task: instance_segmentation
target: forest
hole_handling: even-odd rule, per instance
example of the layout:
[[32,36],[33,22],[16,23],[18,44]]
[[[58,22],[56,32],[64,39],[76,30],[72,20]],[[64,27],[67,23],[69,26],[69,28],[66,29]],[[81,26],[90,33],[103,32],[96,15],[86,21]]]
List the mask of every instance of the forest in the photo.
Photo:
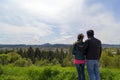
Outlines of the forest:
[[[71,51],[72,47],[62,48],[63,47],[57,48],[38,48],[40,47],[35,48],[31,46],[28,48],[22,48],[4,49],[0,49],[0,80],[77,80],[77,74],[74,63],[73,62],[73,57]],[[104,80],[120,80],[120,48],[115,48],[109,47],[111,48],[103,48],[102,51],[102,55],[100,61],[100,69],[101,79]],[[87,70],[85,70],[86,72],[86,80],[88,80],[88,77]]]

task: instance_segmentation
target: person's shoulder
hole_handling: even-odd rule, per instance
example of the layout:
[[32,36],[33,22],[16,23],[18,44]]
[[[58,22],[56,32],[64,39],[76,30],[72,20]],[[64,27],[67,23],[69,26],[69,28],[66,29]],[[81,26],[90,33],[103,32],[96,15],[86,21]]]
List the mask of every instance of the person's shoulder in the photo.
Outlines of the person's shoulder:
[[84,41],[87,42],[91,40],[91,38],[89,38]]
[[101,43],[101,42],[102,41],[97,38],[95,38],[97,41]]

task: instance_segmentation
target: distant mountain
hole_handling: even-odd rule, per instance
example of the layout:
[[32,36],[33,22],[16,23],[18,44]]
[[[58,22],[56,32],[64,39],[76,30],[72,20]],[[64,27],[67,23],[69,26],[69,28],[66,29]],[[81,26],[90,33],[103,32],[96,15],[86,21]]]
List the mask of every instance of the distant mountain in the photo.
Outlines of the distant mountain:
[[27,46],[23,44],[0,44],[0,48],[11,48],[20,47],[18,48],[25,46],[23,47]]
[[120,45],[110,44],[102,44],[103,49],[104,48],[109,47],[117,48],[120,48]]
[[[15,45],[7,44],[0,44],[0,49],[3,48],[26,48],[30,47],[30,46],[35,48],[38,47],[48,47],[48,48],[52,47],[59,48],[71,47],[73,45],[71,44],[56,44],[44,43],[46,44],[38,45],[32,45],[18,44],[13,44]],[[108,44],[102,44],[102,47],[105,48],[120,48],[120,45]]]
[[69,44],[54,44],[46,43],[39,46],[46,47],[69,47],[73,45]]
[[52,46],[52,44],[48,43],[46,43],[39,46],[45,46],[43,47],[47,46],[45,47]]

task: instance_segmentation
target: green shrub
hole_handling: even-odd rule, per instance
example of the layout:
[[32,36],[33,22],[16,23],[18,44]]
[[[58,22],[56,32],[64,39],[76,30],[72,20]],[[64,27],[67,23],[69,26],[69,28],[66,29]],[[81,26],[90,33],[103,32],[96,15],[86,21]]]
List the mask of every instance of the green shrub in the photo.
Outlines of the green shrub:
[[27,73],[30,79],[31,80],[39,80],[40,74],[41,74],[40,70],[35,67],[31,67],[28,71],[28,73]]
[[102,71],[101,72],[101,79],[104,80],[114,80],[115,74],[109,70],[107,69]]
[[29,59],[21,58],[16,61],[14,63],[15,66],[24,67],[32,65],[32,61]]
[[58,60],[55,58],[51,61],[52,65],[54,65],[59,64]]
[[3,70],[1,64],[0,66],[0,75],[4,74],[3,73]]
[[9,63],[13,63],[21,58],[21,57],[18,53],[14,52],[11,52],[7,54],[9,62]]
[[5,54],[0,54],[0,64],[4,65],[8,64],[9,60],[8,61],[8,56]]
[[45,68],[40,75],[40,76],[39,80],[52,80],[57,79],[55,77],[59,74],[59,70],[49,68]]
[[46,59],[43,59],[36,61],[35,65],[38,66],[48,66],[49,65],[49,61]]
[[[6,66],[1,66],[0,69],[2,72],[0,76],[0,80],[78,80],[78,76],[77,71],[75,67],[68,67],[52,66],[45,66],[39,67],[35,66],[25,67],[18,67],[12,66],[6,65],[8,66],[4,65]],[[107,68],[103,69],[104,68],[100,69],[101,80],[120,80],[120,73],[119,69],[109,69],[111,68],[105,69]],[[88,77],[87,71],[85,68],[86,80],[89,80]]]

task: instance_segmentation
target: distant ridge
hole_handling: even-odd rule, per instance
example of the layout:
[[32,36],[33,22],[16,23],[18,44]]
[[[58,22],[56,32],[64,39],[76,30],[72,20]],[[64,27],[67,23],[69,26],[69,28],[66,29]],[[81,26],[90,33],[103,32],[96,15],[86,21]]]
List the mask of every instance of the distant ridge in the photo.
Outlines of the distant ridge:
[[48,47],[69,47],[73,45],[69,44],[54,44],[46,43],[39,46]]
[[[71,44],[56,44],[44,43],[46,44],[37,45],[33,45],[19,44],[0,44],[0,48],[27,48],[31,46],[34,47],[62,47],[60,48],[65,47],[71,47],[73,45]],[[102,44],[102,47],[105,48],[110,48],[108,47],[113,48],[111,47],[116,48],[120,48],[120,45],[108,44]]]
[[103,48],[108,47],[114,47],[112,48],[116,47],[114,48],[120,48],[120,44],[117,45],[113,44],[102,44],[102,46]]

